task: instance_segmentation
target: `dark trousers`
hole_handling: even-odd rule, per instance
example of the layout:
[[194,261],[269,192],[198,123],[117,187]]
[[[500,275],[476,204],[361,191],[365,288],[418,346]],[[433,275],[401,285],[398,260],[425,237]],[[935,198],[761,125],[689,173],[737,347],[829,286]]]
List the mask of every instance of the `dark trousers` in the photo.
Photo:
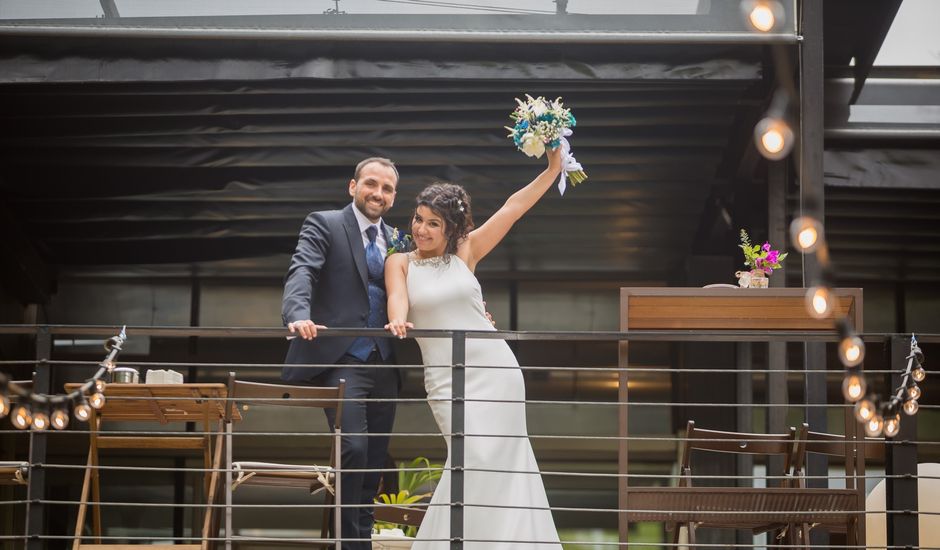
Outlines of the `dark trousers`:
[[[371,436],[362,434],[387,434],[392,431],[396,407],[395,401],[365,402],[356,399],[397,399],[400,381],[396,369],[381,365],[382,359],[376,351],[364,363],[348,354],[339,360],[340,366],[330,369],[310,381],[316,385],[335,386],[341,378],[346,380],[346,386],[341,428],[343,433],[342,442],[341,468],[344,472],[341,479],[341,504],[350,506],[341,508],[341,526],[344,550],[371,550],[371,533],[373,525],[373,505],[382,472],[364,472],[355,470],[377,470],[385,467],[390,436]],[[334,424],[336,409],[327,409],[326,412],[331,428]],[[346,541],[346,539],[365,539],[361,541]]]

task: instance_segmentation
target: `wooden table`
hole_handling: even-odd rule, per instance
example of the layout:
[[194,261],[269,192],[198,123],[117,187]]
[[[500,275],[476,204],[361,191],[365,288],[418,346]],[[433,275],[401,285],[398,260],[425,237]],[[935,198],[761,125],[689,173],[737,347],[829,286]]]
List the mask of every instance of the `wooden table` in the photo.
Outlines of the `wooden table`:
[[[99,449],[155,449],[202,452],[205,469],[206,512],[204,517],[201,544],[147,545],[146,549],[205,550],[210,547],[208,539],[213,525],[213,497],[217,492],[221,462],[224,411],[227,393],[225,383],[207,384],[108,384],[105,391],[106,403],[100,411],[93,410],[89,423],[90,431],[89,451],[77,518],[73,550],[113,550],[140,549],[140,545],[112,544],[101,544],[101,518],[100,505],[93,504],[93,524],[94,544],[83,543],[81,534],[85,521],[90,491],[94,503],[100,502]],[[174,422],[202,422],[204,435],[128,436],[103,433],[102,427],[103,422],[152,422],[163,424]],[[76,390],[81,384],[66,384],[66,392]],[[241,420],[236,408],[233,420]]]
[[[620,311],[620,331],[641,330],[697,330],[739,332],[755,331],[832,332],[834,328],[832,319],[814,319],[806,312],[804,288],[770,288],[766,289],[649,287],[645,288],[621,288]],[[762,492],[766,498],[769,489],[702,487],[659,487],[655,488],[631,487],[624,476],[618,483],[618,508],[628,511],[618,515],[619,542],[629,542],[629,521],[693,521],[706,515],[709,505],[738,512],[735,518],[742,518],[749,498],[752,511],[766,505],[779,512],[776,517],[794,520],[802,519],[795,506],[807,506],[810,498],[829,498],[826,506],[858,511],[864,507],[864,483],[858,491],[822,489],[780,489],[773,501],[756,502]],[[629,472],[627,441],[628,433],[628,388],[629,344],[624,341],[619,343],[619,429],[618,470],[621,474]],[[834,312],[835,316],[847,315],[857,331],[863,332],[862,290],[837,288],[832,292],[838,299]],[[859,437],[858,426],[847,407],[846,434],[854,440]],[[864,541],[864,519],[857,528]],[[768,515],[759,514],[765,521]],[[846,499],[854,499],[850,506]],[[675,511],[687,512],[684,516]]]

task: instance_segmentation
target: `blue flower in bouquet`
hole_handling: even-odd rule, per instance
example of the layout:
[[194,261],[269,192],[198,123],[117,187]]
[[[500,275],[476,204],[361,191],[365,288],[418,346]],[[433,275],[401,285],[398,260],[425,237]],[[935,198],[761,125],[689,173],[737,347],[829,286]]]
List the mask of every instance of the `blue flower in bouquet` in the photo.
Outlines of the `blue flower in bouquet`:
[[414,247],[412,236],[401,231],[397,228],[394,228],[391,233],[387,249],[387,256],[396,253],[406,253],[411,251]]

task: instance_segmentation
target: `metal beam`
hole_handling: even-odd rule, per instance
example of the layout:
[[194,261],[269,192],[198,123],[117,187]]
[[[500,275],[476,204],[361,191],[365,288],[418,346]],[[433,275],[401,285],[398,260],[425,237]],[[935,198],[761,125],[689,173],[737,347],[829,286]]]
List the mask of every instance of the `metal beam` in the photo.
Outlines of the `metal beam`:
[[155,27],[147,28],[98,24],[93,26],[75,25],[40,25],[4,24],[0,27],[0,36],[25,37],[151,38],[168,39],[204,39],[293,40],[355,42],[449,42],[472,43],[593,44],[746,44],[754,45],[793,44],[800,41],[799,35],[782,33],[762,34],[747,31],[735,32],[666,32],[560,31],[556,30],[536,31],[421,30],[417,29],[390,30],[386,29],[302,29],[202,27],[197,28],[175,27]]

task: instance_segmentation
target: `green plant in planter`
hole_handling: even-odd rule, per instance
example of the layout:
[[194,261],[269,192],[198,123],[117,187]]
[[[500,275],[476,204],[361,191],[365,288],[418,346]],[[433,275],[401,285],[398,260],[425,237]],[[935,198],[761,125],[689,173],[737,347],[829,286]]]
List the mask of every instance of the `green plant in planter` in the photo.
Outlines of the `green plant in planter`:
[[[398,473],[399,492],[394,494],[384,493],[379,495],[375,498],[376,503],[395,505],[409,505],[417,503],[431,496],[437,481],[441,478],[443,471],[443,464],[432,464],[427,457],[417,457],[409,463],[400,463],[400,469]],[[383,522],[375,522],[374,530],[401,528],[406,536],[412,537],[416,536],[417,527]],[[425,488],[427,488],[427,492],[418,492]]]

